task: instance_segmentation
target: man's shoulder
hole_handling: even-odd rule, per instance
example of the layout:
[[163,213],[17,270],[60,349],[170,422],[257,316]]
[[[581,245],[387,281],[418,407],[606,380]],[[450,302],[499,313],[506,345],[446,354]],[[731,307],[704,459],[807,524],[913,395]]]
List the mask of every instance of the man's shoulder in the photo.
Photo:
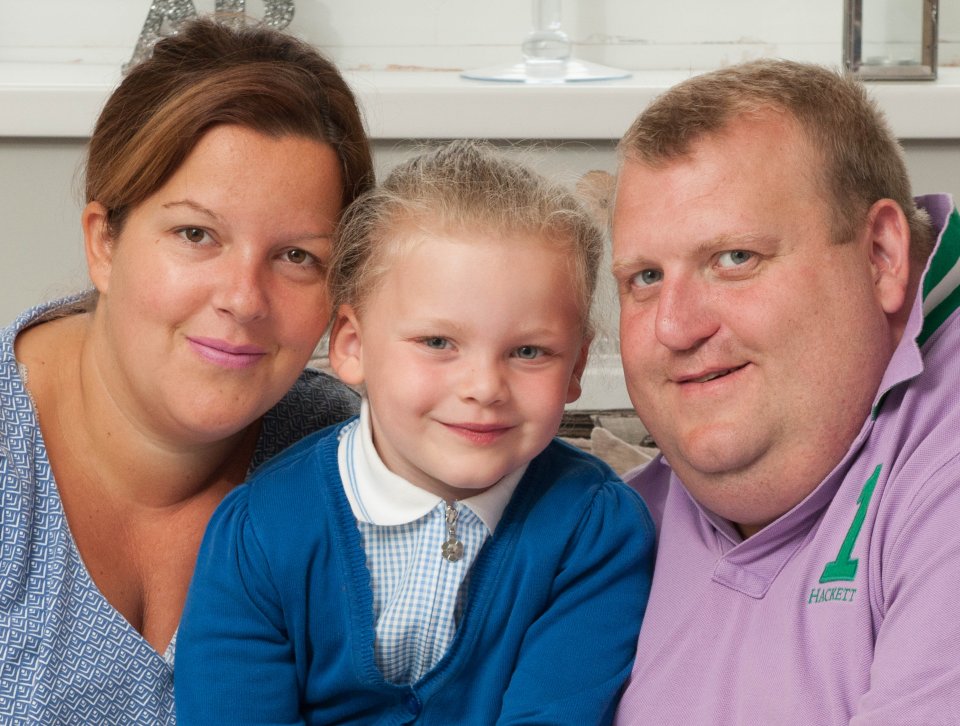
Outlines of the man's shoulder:
[[900,487],[916,488],[942,468],[960,459],[960,401],[960,370],[957,366],[957,359],[960,354],[960,310],[942,324],[936,334],[922,346],[923,370],[899,389],[892,390],[878,409],[875,423],[876,429],[859,455],[872,457],[890,469]]

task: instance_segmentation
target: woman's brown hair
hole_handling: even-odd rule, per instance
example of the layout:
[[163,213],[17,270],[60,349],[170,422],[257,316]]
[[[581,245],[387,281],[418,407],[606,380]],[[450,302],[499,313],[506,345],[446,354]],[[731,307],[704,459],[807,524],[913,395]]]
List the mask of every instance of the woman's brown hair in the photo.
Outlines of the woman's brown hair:
[[175,35],[158,42],[151,57],[133,68],[109,98],[98,119],[89,145],[85,185],[86,202],[99,201],[108,211],[109,234],[118,236],[130,211],[161,187],[186,159],[202,136],[217,124],[237,124],[273,137],[296,135],[331,145],[341,162],[343,209],[372,185],[374,175],[369,141],[353,94],[335,66],[309,44],[265,26],[237,27],[206,18],[189,22]]

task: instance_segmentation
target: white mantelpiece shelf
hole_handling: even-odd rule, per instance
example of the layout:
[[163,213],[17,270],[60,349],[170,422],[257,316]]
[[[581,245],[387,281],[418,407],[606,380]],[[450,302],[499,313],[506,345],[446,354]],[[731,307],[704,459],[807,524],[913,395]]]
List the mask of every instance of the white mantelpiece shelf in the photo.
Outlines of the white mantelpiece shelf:
[[[371,135],[377,139],[473,137],[511,139],[617,139],[647,103],[665,89],[692,74],[684,71],[640,71],[624,81],[559,85],[502,84],[463,80],[455,71],[347,71],[346,76],[359,97]],[[116,65],[25,62],[0,61],[0,137],[86,138],[109,91],[120,81],[120,69]],[[898,136],[905,139],[960,139],[960,67],[941,68],[939,80],[926,82],[875,82],[868,85]]]

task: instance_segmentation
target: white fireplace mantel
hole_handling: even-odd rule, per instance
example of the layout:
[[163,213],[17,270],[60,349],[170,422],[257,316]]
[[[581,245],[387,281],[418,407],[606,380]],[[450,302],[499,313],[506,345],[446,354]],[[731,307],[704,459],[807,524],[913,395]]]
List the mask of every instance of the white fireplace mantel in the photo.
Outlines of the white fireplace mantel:
[[[465,80],[452,71],[379,70],[375,71],[347,71],[346,76],[359,97],[372,136],[376,139],[479,137],[509,139],[617,139],[637,114],[654,96],[692,73],[684,71],[637,71],[632,78],[621,81],[559,85],[500,84]],[[95,119],[110,90],[121,80],[120,69],[114,65],[0,61],[0,137],[86,138]],[[887,115],[895,133],[902,139],[960,139],[960,67],[941,68],[937,81],[869,82],[870,92]]]

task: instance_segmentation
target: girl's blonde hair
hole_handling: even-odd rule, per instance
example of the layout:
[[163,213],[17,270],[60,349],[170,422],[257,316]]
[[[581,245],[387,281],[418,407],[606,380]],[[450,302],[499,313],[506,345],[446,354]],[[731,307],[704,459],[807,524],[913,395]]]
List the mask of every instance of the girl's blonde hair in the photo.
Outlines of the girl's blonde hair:
[[344,214],[336,236],[329,278],[330,292],[335,308],[347,303],[360,314],[368,298],[393,260],[392,254],[408,229],[418,228],[436,232],[479,232],[498,235],[528,235],[548,242],[568,252],[575,284],[571,294],[577,295],[585,333],[591,333],[590,312],[603,246],[603,233],[572,193],[497,151],[490,144],[460,140],[434,149],[398,165],[381,185],[358,198]]

